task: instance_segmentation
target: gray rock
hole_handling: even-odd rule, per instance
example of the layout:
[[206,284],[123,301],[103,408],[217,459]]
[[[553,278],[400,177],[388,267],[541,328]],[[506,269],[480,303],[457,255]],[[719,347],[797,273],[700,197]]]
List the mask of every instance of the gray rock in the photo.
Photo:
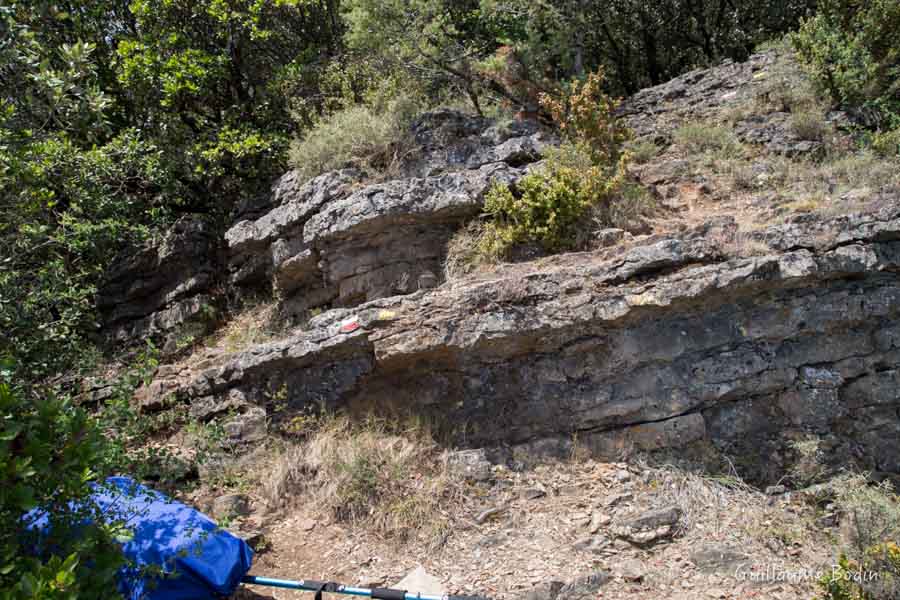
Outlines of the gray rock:
[[448,472],[454,477],[480,482],[490,480],[493,476],[491,463],[487,459],[486,453],[484,449],[477,449],[475,450],[465,450],[449,452],[446,458]]
[[704,544],[690,555],[690,559],[699,570],[705,573],[712,573],[733,574],[739,565],[752,561],[751,557],[744,553],[726,544],[710,542]]
[[[232,389],[241,391],[250,405],[264,404],[259,389],[286,389],[284,418],[308,407],[377,407],[385,412],[420,412],[446,425],[452,442],[467,447],[506,445],[511,463],[534,464],[543,457],[567,458],[575,451],[570,432],[578,431],[578,449],[609,457],[709,442],[758,464],[759,471],[742,474],[765,485],[776,482],[788,465],[771,457],[789,457],[784,431],[797,428],[835,437],[823,451],[826,460],[887,473],[900,471],[900,420],[897,416],[900,362],[900,200],[875,213],[829,218],[814,216],[753,232],[772,249],[766,256],[726,259],[702,237],[649,238],[612,258],[601,252],[558,257],[545,265],[511,265],[488,277],[472,277],[403,297],[381,298],[350,308],[327,311],[282,339],[249,348],[198,374],[171,392],[192,403],[222,402]],[[481,478],[490,468],[482,463],[477,472]]]
[[416,593],[440,596],[444,596],[446,592],[441,581],[429,573],[420,565],[419,565],[402,579],[390,587],[393,589],[405,590],[410,593],[416,594]]
[[202,217],[188,215],[177,220],[161,239],[125,253],[116,260],[106,272],[98,292],[97,305],[101,315],[103,333],[113,341],[120,343],[130,343],[145,337],[164,341],[171,339],[170,348],[179,337],[204,334],[217,323],[217,300],[211,293],[218,277],[219,261],[219,243],[214,234],[212,226]]
[[524,489],[520,491],[520,496],[524,499],[529,500],[533,500],[541,498],[546,496],[546,491],[542,489],[533,487],[529,487]]
[[572,600],[595,600],[598,590],[610,580],[610,576],[607,572],[601,571],[597,571],[593,573],[577,579],[564,585],[559,591],[557,597]]
[[625,239],[626,233],[623,229],[609,228],[596,231],[595,238],[599,246],[604,247],[608,247],[613,246]]
[[266,411],[260,407],[253,407],[248,409],[242,414],[236,416],[226,421],[222,426],[226,436],[226,442],[230,444],[245,444],[259,442],[265,439],[267,435],[267,424]]
[[253,211],[226,232],[229,278],[241,294],[272,288],[281,301],[284,316],[299,318],[309,310],[328,304],[350,306],[375,299],[437,287],[448,240],[465,221],[480,212],[485,192],[496,182],[513,183],[526,173],[522,167],[539,159],[543,147],[556,141],[533,125],[488,129],[489,121],[447,109],[424,114],[411,126],[417,148],[402,159],[397,167],[402,176],[395,180],[365,185],[361,172],[348,168],[303,181],[292,171],[274,185],[267,212]]
[[134,394],[133,399],[141,412],[152,412],[162,410],[171,404],[174,394],[178,389],[178,385],[176,381],[160,378],[153,381],[148,385],[143,385],[136,390]]
[[484,523],[490,519],[502,513],[506,510],[506,506],[497,506],[486,509],[480,512],[475,518],[476,523],[480,524]]
[[261,553],[268,547],[268,543],[262,530],[244,530],[239,529],[235,530],[228,530],[235,536],[243,540],[257,553]]
[[591,516],[591,520],[589,526],[589,532],[592,534],[596,534],[600,529],[600,528],[610,524],[612,520],[610,516],[604,513],[596,512]]
[[638,582],[644,579],[646,575],[646,568],[641,560],[635,559],[627,559],[617,563],[614,568],[614,573],[626,581],[633,582]]
[[213,503],[212,512],[213,516],[217,518],[231,518],[245,516],[250,513],[250,505],[249,500],[244,494],[228,494],[216,498]]
[[523,600],[556,600],[559,596],[559,592],[565,586],[564,582],[554,580],[538,584],[523,595]]
[[679,525],[682,515],[681,509],[675,506],[649,511],[638,516],[621,520],[610,529],[618,537],[638,546],[647,546],[675,536],[679,530]]

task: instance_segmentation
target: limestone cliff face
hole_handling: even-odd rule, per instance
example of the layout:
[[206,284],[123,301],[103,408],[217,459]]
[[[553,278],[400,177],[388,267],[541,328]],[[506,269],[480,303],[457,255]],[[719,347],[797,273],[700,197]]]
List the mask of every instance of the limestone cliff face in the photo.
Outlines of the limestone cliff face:
[[[553,138],[527,123],[503,128],[449,110],[424,116],[414,129],[421,151],[402,165],[397,180],[365,184],[359,171],[347,169],[302,182],[289,173],[277,183],[265,207],[236,222],[224,236],[224,256],[215,275],[231,295],[269,290],[288,315],[323,307],[326,311],[274,341],[233,353],[212,351],[198,363],[162,366],[153,385],[141,392],[141,402],[152,408],[169,395],[189,404],[196,419],[230,415],[226,428],[232,442],[251,444],[263,438],[268,428],[311,408],[429,417],[453,445],[493,448],[497,457],[518,461],[571,452],[573,440],[600,455],[707,445],[747,460],[745,475],[760,480],[777,479],[789,461],[788,442],[815,435],[832,463],[851,461],[869,470],[900,473],[900,190],[879,190],[879,208],[842,216],[802,215],[743,234],[742,243],[753,244],[755,256],[737,257],[721,243],[735,232],[734,218],[719,216],[680,231],[634,237],[614,247],[499,267],[488,273],[445,283],[441,267],[450,235],[481,210],[484,193],[494,181],[515,182]],[[686,77],[636,97],[626,111],[632,121],[637,107],[675,104],[674,110],[694,110],[683,98],[694,83],[697,97],[730,98],[767,63],[766,57]],[[769,142],[801,152],[798,140]],[[138,310],[143,320],[154,308]]]
[[[490,277],[476,278],[401,297],[384,298],[349,309],[328,311],[280,340],[249,349],[172,385],[184,399],[197,406],[222,406],[224,410],[267,410],[271,419],[287,418],[308,406],[429,416],[442,425],[455,445],[509,447],[514,455],[567,454],[573,435],[598,454],[611,455],[633,448],[648,450],[685,446],[703,439],[739,455],[759,457],[776,472],[785,441],[808,433],[822,437],[835,457],[851,457],[870,469],[898,473],[900,468],[900,208],[888,208],[879,213],[781,226],[757,233],[774,245],[771,255],[728,260],[701,233],[652,241],[608,258],[599,253],[570,255],[535,264],[514,265]],[[279,408],[272,399],[274,390],[284,390]]]

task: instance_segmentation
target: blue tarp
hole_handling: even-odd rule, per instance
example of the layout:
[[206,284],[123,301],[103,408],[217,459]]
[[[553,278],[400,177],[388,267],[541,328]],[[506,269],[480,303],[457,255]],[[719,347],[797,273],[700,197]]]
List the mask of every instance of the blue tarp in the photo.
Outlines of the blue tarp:
[[[133,538],[122,546],[130,565],[120,573],[120,589],[127,600],[204,600],[232,594],[250,568],[253,554],[246,542],[221,529],[208,517],[194,509],[138,484],[128,477],[113,477],[93,495],[93,500],[108,518],[125,521],[133,533]],[[147,566],[161,568],[167,575],[163,577],[146,577]]]

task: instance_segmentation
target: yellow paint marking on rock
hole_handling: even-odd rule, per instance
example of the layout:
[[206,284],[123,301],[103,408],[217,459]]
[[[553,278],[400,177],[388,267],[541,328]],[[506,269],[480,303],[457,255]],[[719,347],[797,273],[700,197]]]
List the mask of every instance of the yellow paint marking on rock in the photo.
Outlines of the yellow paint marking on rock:
[[626,296],[627,302],[632,306],[664,305],[656,293],[651,291],[645,293],[630,295]]

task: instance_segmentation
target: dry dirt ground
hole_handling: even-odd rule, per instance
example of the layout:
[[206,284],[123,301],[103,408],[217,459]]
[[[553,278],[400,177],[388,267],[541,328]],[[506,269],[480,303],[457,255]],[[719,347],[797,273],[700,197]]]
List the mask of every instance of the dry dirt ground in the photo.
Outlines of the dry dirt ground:
[[[744,598],[809,599],[815,595],[816,581],[809,573],[830,568],[833,557],[827,531],[816,524],[816,510],[797,495],[768,496],[728,479],[717,480],[680,470],[588,461],[550,465],[519,473],[496,467],[492,482],[458,484],[463,488],[453,505],[440,507],[450,526],[438,538],[415,536],[405,542],[381,539],[364,527],[339,523],[302,505],[303,497],[297,498],[296,508],[262,517],[250,516],[254,524],[272,523],[266,530],[264,549],[256,558],[252,574],[288,578],[308,578],[367,586],[392,586],[419,564],[442,582],[446,593],[481,594],[494,598],[550,598],[548,590],[554,581],[571,582],[602,572],[602,584],[580,588],[575,597],[653,599]],[[617,522],[663,507],[678,507],[680,518],[675,528],[643,548],[616,536]],[[305,597],[303,592],[248,586],[263,597],[282,599]]]

